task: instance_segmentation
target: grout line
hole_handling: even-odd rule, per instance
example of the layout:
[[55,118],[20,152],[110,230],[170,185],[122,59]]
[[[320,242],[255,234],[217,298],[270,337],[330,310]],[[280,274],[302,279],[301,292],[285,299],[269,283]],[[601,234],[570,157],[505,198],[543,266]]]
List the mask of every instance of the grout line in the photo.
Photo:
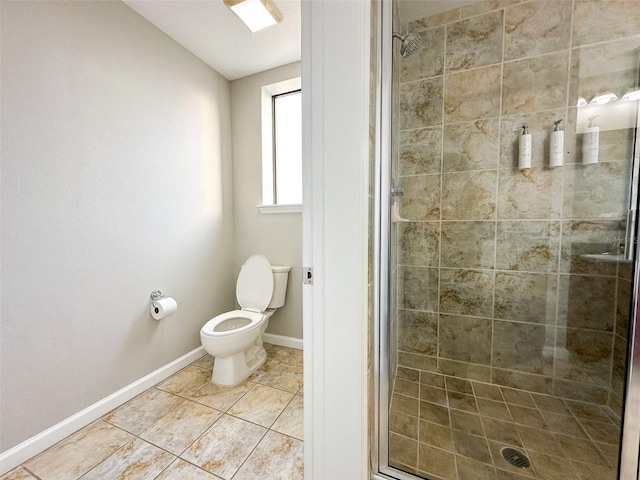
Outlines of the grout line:
[[233,474],[231,477],[232,480],[242,468],[256,450],[257,448],[261,443],[262,442],[269,431],[269,429],[267,429],[253,448]]
[[30,470],[23,464],[8,472],[7,471],[7,475],[11,472],[21,468],[25,470],[26,471],[37,480],[42,480],[42,478]]
[[100,461],[88,470],[78,477],[80,479],[88,474],[97,468],[105,462],[116,455],[116,454],[122,450],[128,445],[135,441],[138,437],[134,435],[134,438],[130,439],[109,455]]
[[498,270],[498,230],[500,218],[500,193],[502,154],[502,127],[504,120],[503,104],[504,90],[505,60],[506,28],[506,18],[507,14],[506,9],[502,9],[502,39],[500,69],[500,86],[498,110],[498,126],[497,159],[496,180],[494,202],[495,200],[495,209],[494,238],[493,247],[494,251],[493,262],[492,307],[491,305],[491,335],[489,349],[489,383],[494,384],[494,344],[496,329],[496,317],[495,313],[496,295],[496,278]]

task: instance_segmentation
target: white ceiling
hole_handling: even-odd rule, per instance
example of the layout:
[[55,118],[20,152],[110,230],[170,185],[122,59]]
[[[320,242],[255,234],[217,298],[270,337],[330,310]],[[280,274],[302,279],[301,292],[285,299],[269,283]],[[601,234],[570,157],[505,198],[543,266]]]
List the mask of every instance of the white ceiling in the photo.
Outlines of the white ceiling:
[[300,0],[274,0],[284,18],[283,22],[253,34],[224,4],[222,0],[124,0],[122,1],[230,81],[297,61],[301,59],[300,32]]
[[[283,22],[253,34],[244,25],[224,4],[222,0],[122,0],[130,7],[229,80],[233,80],[301,60],[301,40],[300,27],[301,23],[300,0],[274,0],[284,18]],[[398,0],[398,13],[401,24],[405,25],[414,20],[472,3],[479,0]]]

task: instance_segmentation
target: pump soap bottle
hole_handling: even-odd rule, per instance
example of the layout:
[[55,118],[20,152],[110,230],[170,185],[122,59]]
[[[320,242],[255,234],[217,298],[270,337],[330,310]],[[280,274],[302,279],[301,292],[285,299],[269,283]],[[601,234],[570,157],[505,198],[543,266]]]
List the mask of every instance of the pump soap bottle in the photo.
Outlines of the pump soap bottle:
[[564,149],[564,131],[559,129],[560,124],[563,120],[561,119],[554,122],[554,129],[551,135],[550,143],[549,147],[549,167],[554,168],[559,167],[563,165]]
[[589,122],[588,127],[583,135],[582,144],[582,164],[585,165],[598,164],[599,146],[599,127],[593,125],[593,121],[595,120],[596,116],[589,118]]
[[532,155],[531,151],[532,141],[532,135],[528,131],[528,125],[526,124],[522,126],[523,132],[519,139],[519,169],[523,170],[531,168],[531,159]]

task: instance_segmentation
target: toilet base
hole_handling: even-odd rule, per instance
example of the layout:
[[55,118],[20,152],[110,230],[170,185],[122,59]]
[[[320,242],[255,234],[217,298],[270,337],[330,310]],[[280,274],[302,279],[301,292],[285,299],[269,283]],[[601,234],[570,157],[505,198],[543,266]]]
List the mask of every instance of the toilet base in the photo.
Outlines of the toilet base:
[[248,349],[226,357],[215,357],[211,382],[217,385],[230,387],[238,384],[243,381],[264,364],[268,355],[262,346],[262,342],[258,342],[261,344],[252,344]]

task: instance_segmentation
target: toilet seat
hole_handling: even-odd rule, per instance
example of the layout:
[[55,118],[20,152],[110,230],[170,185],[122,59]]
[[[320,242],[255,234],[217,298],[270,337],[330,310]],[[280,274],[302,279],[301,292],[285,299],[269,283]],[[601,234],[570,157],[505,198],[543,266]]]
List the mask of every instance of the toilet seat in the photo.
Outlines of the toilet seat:
[[237,279],[236,286],[236,297],[243,311],[249,310],[255,312],[264,312],[267,308],[273,295],[274,289],[274,280],[272,268],[267,258],[259,254],[254,254],[247,259],[243,265]]
[[[242,266],[236,285],[236,297],[242,309],[230,311],[219,315],[208,321],[201,329],[201,334],[208,337],[224,337],[245,332],[261,325],[263,320],[268,317],[265,313],[273,295],[274,287],[273,270],[267,258],[262,255],[256,254],[248,258]],[[228,325],[222,325],[227,321]]]
[[[219,315],[208,321],[201,329],[201,334],[210,337],[223,337],[247,331],[253,328],[259,327],[265,317],[263,313],[244,310],[234,310]],[[226,328],[220,324],[231,320],[238,320],[241,324],[243,321],[248,322],[243,325],[233,328],[233,324],[228,326],[232,328]]]

